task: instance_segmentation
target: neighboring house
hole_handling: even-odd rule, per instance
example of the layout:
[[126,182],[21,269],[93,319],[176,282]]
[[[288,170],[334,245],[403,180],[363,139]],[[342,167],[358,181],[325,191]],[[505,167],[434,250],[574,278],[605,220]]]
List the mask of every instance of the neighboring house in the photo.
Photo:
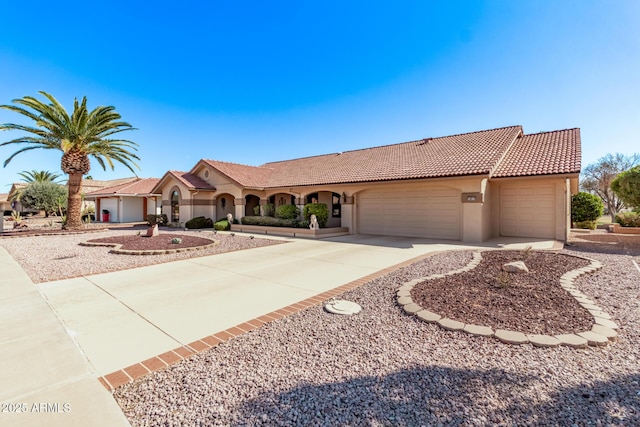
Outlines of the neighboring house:
[[[88,193],[105,188],[115,186],[140,179],[136,177],[129,177],[125,178],[120,178],[112,180],[104,180],[82,179],[82,194],[85,195]],[[11,209],[21,212],[29,212],[36,213],[38,210],[30,210],[25,208],[18,200],[11,202]],[[25,187],[29,184],[25,182],[18,182],[12,184],[8,197],[10,200],[15,192]],[[82,209],[84,210],[89,207],[95,207],[93,200],[89,200],[83,199]],[[59,184],[66,186],[66,182]]]
[[9,194],[7,193],[0,193],[0,216],[4,214],[4,213],[12,210],[12,207],[11,202],[8,201]]
[[188,172],[169,171],[163,176],[151,192],[162,194],[162,209],[171,221],[184,222],[196,216],[205,216],[218,220],[230,213],[236,218],[254,214],[257,205],[263,213],[265,204],[294,204],[301,207],[312,201],[328,204],[330,211],[329,226],[348,227],[351,234],[403,236],[481,242],[493,236],[513,236],[565,240],[570,226],[570,196],[577,191],[581,160],[579,128],[525,135],[520,125],[502,128],[284,161],[252,166],[202,159]]
[[108,222],[137,222],[146,220],[147,214],[155,214],[159,212],[160,204],[160,194],[154,194],[152,190],[160,180],[156,178],[136,178],[121,184],[99,189],[85,194],[85,201],[89,201],[95,203],[96,213],[96,218],[99,222],[103,220],[103,211],[107,211],[109,216]]

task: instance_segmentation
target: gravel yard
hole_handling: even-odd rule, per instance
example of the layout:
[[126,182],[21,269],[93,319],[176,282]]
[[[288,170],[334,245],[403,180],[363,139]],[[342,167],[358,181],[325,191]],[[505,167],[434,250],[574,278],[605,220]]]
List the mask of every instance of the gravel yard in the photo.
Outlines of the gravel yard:
[[363,305],[363,312],[353,316],[332,315],[317,306],[267,325],[162,371],[151,374],[116,390],[114,396],[133,426],[296,425],[304,426],[367,425],[417,426],[422,425],[640,425],[640,274],[631,261],[638,246],[577,241],[563,253],[581,255],[600,260],[605,266],[602,270],[578,279],[576,285],[599,304],[620,327],[618,341],[605,347],[576,350],[568,347],[544,348],[506,345],[493,338],[476,337],[462,332],[450,332],[405,314],[396,303],[395,291],[402,283],[418,277],[450,271],[466,264],[471,259],[471,252],[451,252],[438,254],[375,280],[340,297]]
[[[38,283],[62,279],[125,269],[233,251],[283,243],[279,241],[258,238],[254,239],[240,235],[234,236],[224,233],[214,234],[210,231],[189,231],[165,229],[160,230],[160,236],[152,238],[140,238],[141,242],[147,243],[154,239],[165,239],[170,241],[172,236],[184,236],[203,237],[215,240],[217,244],[208,248],[187,252],[157,255],[126,255],[109,253],[111,247],[92,247],[80,246],[79,243],[97,239],[106,239],[122,236],[136,237],[138,233],[146,233],[146,226],[138,229],[117,229],[77,234],[30,236],[11,238],[0,238],[0,246],[4,247],[28,274],[34,283]],[[169,245],[170,249],[176,245]]]

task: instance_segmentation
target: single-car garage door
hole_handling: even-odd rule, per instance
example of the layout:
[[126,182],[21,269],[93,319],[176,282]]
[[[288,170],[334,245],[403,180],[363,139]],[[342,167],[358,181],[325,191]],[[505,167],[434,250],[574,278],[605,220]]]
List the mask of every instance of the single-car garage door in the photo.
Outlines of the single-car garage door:
[[556,197],[554,184],[545,186],[531,186],[527,187],[515,186],[503,186],[500,193],[501,235],[506,236],[542,238],[555,238],[555,203]]
[[447,189],[417,189],[413,190],[370,190],[362,192],[357,198],[359,233],[364,234],[415,237],[458,240],[461,238],[460,226],[461,204],[461,196],[459,190]]

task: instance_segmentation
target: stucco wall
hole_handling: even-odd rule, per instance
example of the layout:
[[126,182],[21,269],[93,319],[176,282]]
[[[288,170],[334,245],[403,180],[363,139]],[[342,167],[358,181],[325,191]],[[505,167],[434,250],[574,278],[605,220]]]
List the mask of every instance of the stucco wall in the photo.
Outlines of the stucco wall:
[[110,215],[109,222],[119,222],[118,199],[113,197],[108,198],[102,198],[100,201],[100,212],[95,213],[99,216],[99,220],[102,220],[102,210],[108,210]]

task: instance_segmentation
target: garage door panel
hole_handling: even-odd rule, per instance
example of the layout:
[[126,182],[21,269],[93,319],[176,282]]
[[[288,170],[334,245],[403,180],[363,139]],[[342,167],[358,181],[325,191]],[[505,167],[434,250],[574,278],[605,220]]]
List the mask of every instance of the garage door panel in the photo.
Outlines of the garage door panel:
[[555,185],[545,186],[513,187],[501,187],[500,205],[501,236],[547,238],[555,238]]
[[366,191],[360,194],[358,198],[359,232],[365,234],[371,234],[418,237],[460,240],[460,194],[457,190],[439,189],[418,189],[410,190]]

